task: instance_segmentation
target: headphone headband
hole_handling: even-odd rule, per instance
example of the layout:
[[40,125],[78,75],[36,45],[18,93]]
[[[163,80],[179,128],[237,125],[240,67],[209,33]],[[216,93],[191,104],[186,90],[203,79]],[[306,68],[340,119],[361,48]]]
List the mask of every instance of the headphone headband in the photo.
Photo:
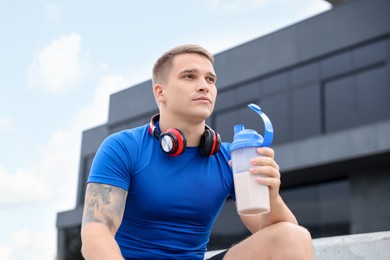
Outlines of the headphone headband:
[[156,126],[156,124],[160,117],[160,114],[155,114],[151,119],[149,125],[149,132],[150,134],[158,139],[159,139],[161,133]]

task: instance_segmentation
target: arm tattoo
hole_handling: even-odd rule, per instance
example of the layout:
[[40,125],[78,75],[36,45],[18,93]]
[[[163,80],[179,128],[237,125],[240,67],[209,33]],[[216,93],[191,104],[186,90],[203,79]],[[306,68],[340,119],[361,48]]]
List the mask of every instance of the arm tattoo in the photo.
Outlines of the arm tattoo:
[[105,224],[111,231],[116,231],[121,221],[123,215],[127,191],[113,186],[95,183],[89,183],[87,187],[86,197],[84,206],[83,225],[92,222],[96,222]]

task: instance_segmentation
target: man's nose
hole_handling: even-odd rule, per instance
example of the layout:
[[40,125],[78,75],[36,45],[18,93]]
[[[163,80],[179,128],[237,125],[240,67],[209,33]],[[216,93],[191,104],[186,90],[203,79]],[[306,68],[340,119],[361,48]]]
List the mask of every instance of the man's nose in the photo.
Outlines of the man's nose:
[[198,83],[198,85],[197,90],[201,92],[208,92],[210,87],[209,84],[206,79],[200,79]]

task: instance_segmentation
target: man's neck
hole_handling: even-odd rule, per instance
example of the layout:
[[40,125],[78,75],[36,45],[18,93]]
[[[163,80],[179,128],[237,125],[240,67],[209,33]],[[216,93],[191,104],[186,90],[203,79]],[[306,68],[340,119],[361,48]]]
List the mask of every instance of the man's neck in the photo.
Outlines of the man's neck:
[[162,133],[167,131],[170,128],[176,128],[183,132],[185,136],[187,142],[187,146],[199,146],[201,137],[205,129],[205,121],[195,122],[175,117],[174,119],[164,115],[165,114],[160,114],[160,119],[159,123],[160,129]]

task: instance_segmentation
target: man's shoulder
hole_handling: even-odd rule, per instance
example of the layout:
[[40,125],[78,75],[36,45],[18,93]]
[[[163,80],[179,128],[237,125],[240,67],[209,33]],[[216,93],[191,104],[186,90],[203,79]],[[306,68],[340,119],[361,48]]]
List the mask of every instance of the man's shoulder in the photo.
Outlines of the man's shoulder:
[[147,125],[143,125],[134,128],[126,129],[122,130],[112,133],[106,137],[101,146],[101,148],[112,150],[112,149],[117,150],[117,149],[122,150],[124,149],[127,150],[138,146],[146,140],[145,135],[149,135]]
[[121,130],[120,131],[110,134],[108,138],[119,139],[135,138],[137,139],[141,136],[145,134],[148,134],[148,125],[142,125],[137,127]]
[[230,149],[231,143],[227,142],[222,142],[220,148],[220,150],[224,152],[224,153],[228,153],[228,154],[230,153]]
[[221,156],[227,160],[227,161],[230,160],[230,148],[231,144],[227,142],[221,142],[220,149],[218,153],[215,155],[220,158]]

